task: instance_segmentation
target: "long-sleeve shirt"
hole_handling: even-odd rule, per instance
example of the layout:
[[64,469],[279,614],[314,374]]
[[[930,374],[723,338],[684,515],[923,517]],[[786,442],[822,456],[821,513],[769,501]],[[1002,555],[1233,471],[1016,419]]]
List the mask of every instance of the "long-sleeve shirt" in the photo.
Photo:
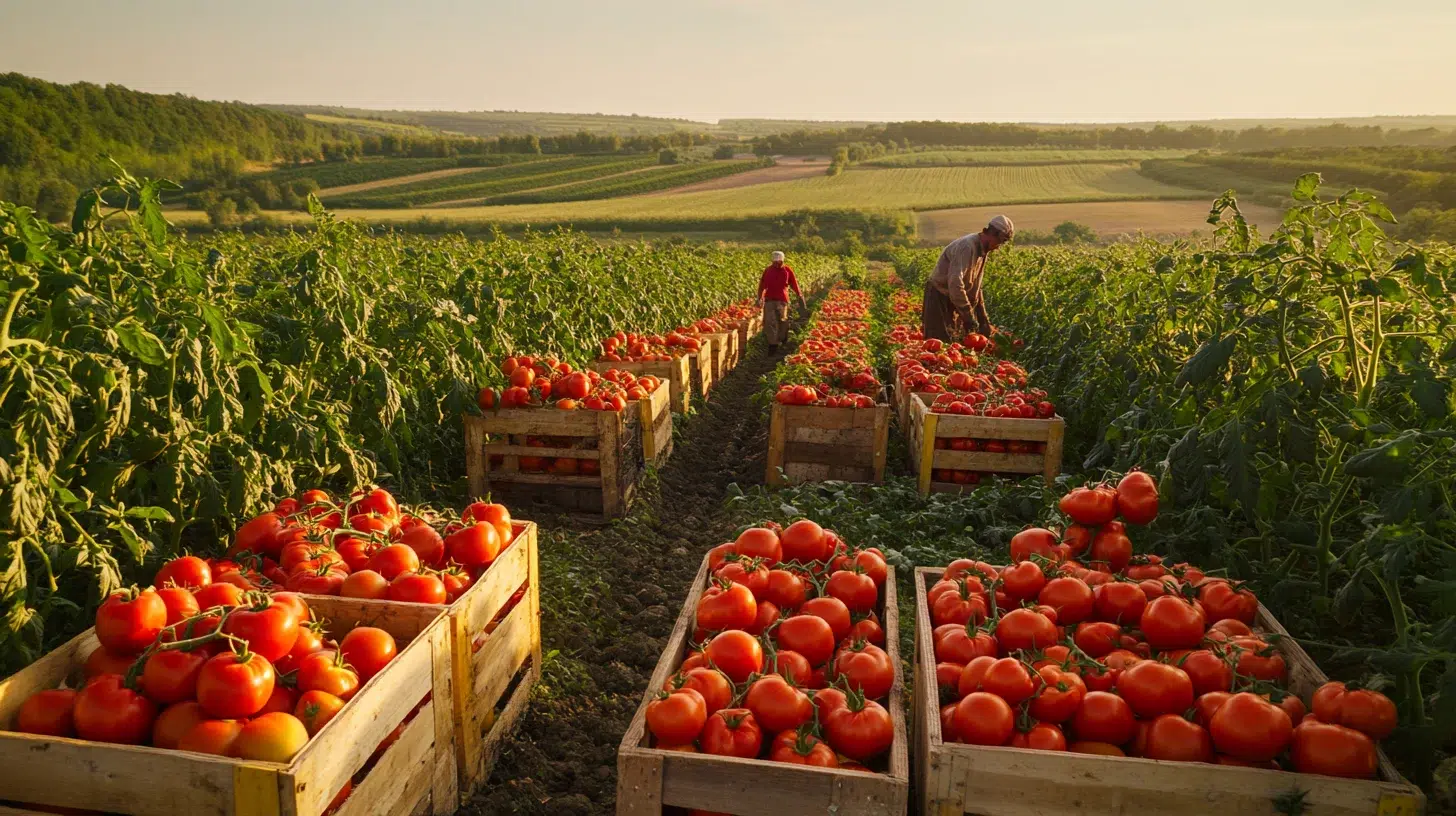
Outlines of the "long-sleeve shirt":
[[974,323],[980,333],[989,335],[991,327],[984,300],[982,282],[986,254],[981,250],[979,233],[974,233],[958,238],[945,247],[928,282],[935,289],[948,296],[955,310],[967,324]]
[[788,302],[787,290],[791,287],[797,297],[802,301],[802,296],[794,274],[791,268],[785,264],[772,264],[763,271],[758,288],[758,293],[765,301]]

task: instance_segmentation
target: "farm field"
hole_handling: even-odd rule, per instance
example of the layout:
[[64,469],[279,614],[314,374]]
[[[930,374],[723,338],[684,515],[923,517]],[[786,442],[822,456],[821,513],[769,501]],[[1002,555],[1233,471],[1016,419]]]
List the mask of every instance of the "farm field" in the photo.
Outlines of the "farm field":
[[[1138,201],[1010,205],[923,211],[917,214],[917,236],[923,244],[943,244],[970,232],[979,231],[994,215],[1003,213],[1011,217],[1018,228],[1047,232],[1067,220],[1090,226],[1102,239],[1143,234],[1150,236],[1185,236],[1195,232],[1208,234],[1212,228],[1205,222],[1210,209],[1205,199],[1185,201]],[[1266,233],[1280,223],[1282,212],[1273,208],[1245,203],[1242,208],[1248,220]]]
[[915,151],[884,156],[864,162],[866,166],[897,167],[974,165],[1018,165],[1099,163],[1164,158],[1180,158],[1193,152],[1186,150],[1056,149],[983,148],[979,149],[954,149]]

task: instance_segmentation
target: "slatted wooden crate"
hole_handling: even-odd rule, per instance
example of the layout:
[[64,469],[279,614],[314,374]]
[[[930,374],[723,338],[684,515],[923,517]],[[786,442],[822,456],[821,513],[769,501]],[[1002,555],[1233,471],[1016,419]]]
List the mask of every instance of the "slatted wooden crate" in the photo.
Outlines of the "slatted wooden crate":
[[690,355],[685,354],[668,361],[651,361],[639,362],[617,361],[594,361],[591,368],[599,372],[605,372],[615,368],[638,376],[651,375],[659,378],[670,386],[670,405],[674,412],[685,413],[690,408],[693,383]]
[[[1041,474],[1050,485],[1060,473],[1065,422],[1059,417],[1044,419],[1000,418],[932,413],[925,398],[933,395],[907,394],[907,419],[904,425],[912,470],[917,474],[920,493],[960,491],[968,485],[934,480],[936,470],[957,470],[990,473]],[[951,441],[957,439],[1035,442],[1045,446],[1040,453],[1007,453],[976,451],[960,451],[936,446],[937,440]]]
[[695,352],[691,352],[686,355],[689,364],[690,374],[694,392],[699,394],[706,400],[717,381],[716,349],[710,335],[697,335],[701,343],[700,348]]
[[761,311],[753,316],[737,321],[733,321],[728,323],[738,335],[740,354],[745,352],[751,339],[757,336],[763,330],[763,319]]
[[[1251,816],[1275,813],[1275,799],[1302,793],[1304,816],[1416,816],[1424,810],[1425,794],[1402,778],[1382,750],[1377,780],[1356,780],[1243,767],[946,743],[942,738],[931,622],[926,598],[929,586],[942,575],[943,569],[921,567],[915,572],[916,608],[915,700],[917,813],[926,816],[1083,816],[1099,814],[1175,813],[1190,816]],[[1327,677],[1262,604],[1254,628],[1283,636],[1275,641],[1288,665],[1291,689],[1306,699]]]
[[820,406],[791,406],[774,402],[771,409],[766,482],[774,486],[790,483],[826,481],[883,482],[890,420],[890,407],[882,404],[871,408],[832,408]]
[[699,335],[712,343],[713,370],[714,382],[719,383],[737,365],[739,358],[739,339],[738,334],[734,329],[721,332],[707,333]]
[[837,816],[898,816],[906,811],[909,792],[908,736],[904,716],[904,692],[899,651],[898,614],[894,568],[890,568],[878,612],[886,633],[886,650],[895,669],[895,680],[885,706],[892,718],[895,739],[888,756],[879,761],[883,774],[819,768],[705,754],[664,751],[651,747],[645,721],[646,705],[682,663],[694,627],[696,606],[708,580],[708,561],[705,557],[662,657],[618,750],[618,816],[659,816],[667,808],[695,808],[743,816],[803,816],[807,814],[833,814]]
[[[626,514],[644,466],[660,464],[672,451],[672,433],[668,385],[665,381],[648,397],[629,404],[623,412],[510,408],[464,417],[467,472],[473,497],[492,496],[518,502],[540,500],[570,510],[616,517]],[[521,459],[578,459],[575,475],[523,469]],[[527,445],[527,437],[570,439],[569,447],[540,447]]]
[[[338,637],[357,624],[388,630],[402,646],[395,660],[363,686],[353,699],[288,763],[246,761],[190,752],[0,732],[0,812],[32,814],[63,808],[138,816],[189,814],[228,816],[321,816],[344,786],[352,781],[353,791],[336,812],[340,816],[451,814],[459,805],[453,702],[456,696],[451,633],[442,607],[313,597],[309,603],[316,616],[330,621],[330,631]],[[0,684],[0,727],[10,727],[21,703],[35,691],[55,687],[79,674],[86,658],[99,645],[90,629]],[[376,757],[378,747],[399,728],[397,739]]]

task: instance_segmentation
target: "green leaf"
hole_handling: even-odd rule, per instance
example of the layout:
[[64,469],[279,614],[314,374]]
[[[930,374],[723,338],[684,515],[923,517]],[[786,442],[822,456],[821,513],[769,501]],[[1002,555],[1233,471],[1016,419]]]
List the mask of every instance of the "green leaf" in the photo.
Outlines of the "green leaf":
[[128,318],[118,323],[114,328],[120,343],[128,352],[147,365],[156,366],[164,364],[168,358],[167,351],[161,340],[149,331],[139,322],[132,318]]
[[1344,465],[1344,470],[1348,475],[1360,478],[1372,478],[1384,480],[1400,479],[1407,475],[1414,466],[1411,454],[1415,446],[1419,432],[1408,432],[1395,439],[1372,446],[1352,456]]
[[144,560],[146,553],[150,548],[138,535],[130,525],[124,522],[117,521],[108,526],[119,534],[135,561],[139,563]]
[[124,517],[163,522],[173,522],[174,518],[171,513],[164,508],[152,506],[127,507],[123,512]]
[[1322,176],[1316,172],[1302,174],[1296,181],[1293,188],[1292,196],[1296,201],[1309,202],[1314,201],[1317,192],[1322,183]]
[[201,303],[200,308],[202,316],[208,327],[210,337],[223,360],[230,362],[238,355],[238,342],[237,337],[228,324],[227,318],[218,307],[210,303]]
[[1230,334],[1223,337],[1206,341],[1191,358],[1187,361],[1175,380],[1175,386],[1197,385],[1222,372],[1234,353],[1237,343],[1237,335]]
[[1450,387],[1448,383],[1434,378],[1428,374],[1416,378],[1410,389],[1411,398],[1427,417],[1433,419],[1443,419],[1450,414]]

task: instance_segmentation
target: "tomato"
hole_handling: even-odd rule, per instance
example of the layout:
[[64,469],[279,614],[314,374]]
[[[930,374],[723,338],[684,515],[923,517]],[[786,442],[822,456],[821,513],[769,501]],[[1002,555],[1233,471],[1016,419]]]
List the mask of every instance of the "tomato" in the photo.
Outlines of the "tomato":
[[770,761],[827,768],[838,768],[839,764],[836,754],[829,746],[817,737],[810,734],[787,731],[779,735],[771,745],[769,756]]
[[978,656],[965,664],[956,688],[959,696],[963,697],[967,694],[981,690],[982,681],[989,670],[997,661],[997,657],[993,656]]
[[1211,725],[1212,717],[1219,707],[1234,695],[1230,691],[1212,691],[1200,695],[1195,702],[1195,717],[1197,722],[1207,728]]
[[196,695],[199,702],[210,717],[225,719],[250,717],[262,709],[271,696],[276,678],[274,666],[257,653],[239,654],[229,651],[213,656],[205,662],[197,678]]
[[1017,731],[1011,738],[1008,744],[1010,747],[1052,751],[1067,751],[1067,741],[1060,727],[1054,724],[1046,723],[1036,723],[1026,732]]
[[1015,716],[1008,702],[995,694],[984,692],[972,692],[964,697],[957,705],[953,719],[953,729],[958,740],[966,744],[997,746],[1006,744],[1011,738],[1015,728]]
[[400,538],[401,543],[414,550],[422,565],[439,566],[444,562],[445,548],[444,540],[438,531],[426,524],[418,524],[405,531]]
[[762,634],[775,624],[779,620],[781,613],[777,606],[767,601],[762,601],[756,605],[755,617],[753,622],[748,626],[740,628],[752,635],[757,636]]
[[112,593],[98,608],[95,620],[95,634],[101,645],[113,654],[138,654],[155,640],[167,623],[168,610],[165,603],[155,591],[149,589],[140,591],[128,590]]
[[1045,723],[1061,723],[1070,719],[1075,714],[1087,692],[1087,688],[1081,677],[1073,672],[1063,670],[1055,666],[1044,666],[1037,670],[1042,684],[1028,706],[1031,716]]
[[1143,660],[1123,670],[1116,684],[1117,693],[1124,698],[1139,717],[1152,719],[1164,714],[1180,713],[1192,706],[1195,698],[1194,685],[1186,672],[1174,666],[1149,660]]
[[999,654],[999,647],[995,638],[985,631],[954,624],[947,624],[934,630],[933,635],[936,659],[964,664],[976,657],[986,655],[994,657]]
[[749,589],[756,599],[766,594],[769,575],[769,571],[758,559],[744,559],[736,558],[728,560],[714,573],[714,577],[743,585]]
[[366,682],[380,672],[397,655],[397,644],[393,636],[387,631],[374,627],[357,627],[345,635],[340,644],[340,653],[345,663],[356,672],[360,683]]
[[1234,695],[1216,709],[1211,719],[1209,729],[1216,747],[1219,752],[1250,761],[1266,761],[1274,758],[1284,750],[1292,737],[1292,723],[1287,712],[1258,695],[1246,692]]
[[773,530],[761,527],[753,527],[742,532],[735,541],[735,553],[745,557],[762,559],[766,566],[772,567],[782,560],[782,547],[778,533]]
[[283,543],[281,537],[285,531],[286,527],[283,517],[275,512],[266,512],[244,523],[236,532],[230,552],[249,551],[274,556],[278,555]]
[[1075,645],[1089,656],[1095,658],[1101,658],[1118,648],[1122,630],[1117,624],[1102,621],[1085,621],[1077,625],[1073,637]]
[[1010,557],[1012,564],[1031,560],[1031,556],[1036,555],[1052,561],[1057,560],[1057,536],[1048,529],[1037,527],[1030,527],[1015,534],[1010,541]]
[[1224,635],[1225,640],[1241,636],[1250,636],[1254,634],[1250,626],[1236,619],[1225,619],[1213,623],[1209,628],[1210,633],[1219,632]]
[[406,572],[417,572],[421,566],[419,557],[414,550],[403,544],[393,544],[380,549],[372,555],[367,564],[367,568],[378,573],[384,578],[392,582],[399,575]]
[[1123,750],[1116,745],[1105,742],[1095,741],[1075,741],[1068,746],[1068,752],[1087,754],[1120,757],[1128,756]]
[[384,600],[389,596],[390,582],[379,573],[368,568],[351,573],[343,582],[340,589],[340,595],[344,597],[378,600]]
[[820,617],[830,625],[836,643],[847,636],[852,626],[852,620],[849,608],[840,599],[826,596],[811,599],[803,603],[800,608],[800,613]]
[[1079,740],[1121,745],[1129,741],[1133,736],[1136,726],[1132,709],[1126,701],[1111,693],[1100,691],[1089,691],[1084,697],[1072,720],[1074,730]]
[[708,715],[704,698],[695,689],[683,688],[672,692],[662,691],[646,707],[646,725],[659,743],[674,744],[689,743],[696,739],[706,723]]
[[140,693],[126,686],[124,678],[120,675],[108,674],[91,679],[75,696],[72,709],[72,720],[76,735],[81,739],[122,744],[142,744],[150,735],[157,712],[156,704]]
[[1235,670],[1239,674],[1282,685],[1287,678],[1287,666],[1284,658],[1277,648],[1256,637],[1234,637],[1230,647],[1237,659]]
[[1061,577],[1049,580],[1038,594],[1037,599],[1039,603],[1052,607],[1056,610],[1058,624],[1070,626],[1090,618],[1094,609],[1094,599],[1093,590],[1081,579],[1070,577]]
[[1022,608],[1012,610],[1001,617],[996,626],[995,635],[1003,651],[1008,653],[1020,650],[1035,650],[1055,644],[1058,639],[1057,628],[1054,622],[1039,612]]
[[1115,491],[1117,512],[1129,523],[1144,525],[1151,523],[1157,516],[1159,505],[1159,499],[1157,487],[1153,479],[1147,474],[1137,470],[1133,470],[1126,474],[1118,484]]
[[200,607],[193,593],[187,589],[173,586],[154,590],[166,608],[166,626],[171,626],[199,613]]
[[232,745],[232,753],[240,759],[287,763],[301,750],[308,740],[309,735],[303,723],[290,713],[271,712],[253,719],[245,724]]
[[439,573],[439,577],[446,590],[446,603],[453,603],[457,600],[473,585],[474,581],[470,574],[460,567],[449,567]]
[[721,579],[716,579],[700,597],[696,612],[696,624],[698,628],[713,632],[731,629],[748,629],[755,621],[759,609],[754,595],[746,586]]
[[815,711],[813,703],[807,694],[791,685],[780,675],[770,674],[752,683],[749,687],[744,703],[761,727],[772,733],[791,731],[813,718]]
[[831,575],[825,585],[825,591],[828,596],[840,599],[851,612],[865,612],[873,609],[878,599],[878,591],[874,581],[868,574],[846,570],[838,570]]
[[1147,641],[1153,648],[1158,650],[1195,649],[1202,643],[1205,629],[1205,617],[1201,607],[1178,596],[1166,595],[1148,603],[1140,619],[1140,627]]
[[770,601],[782,610],[796,609],[807,600],[807,588],[803,579],[798,574],[782,569],[769,570],[764,600]]
[[[680,673],[669,680],[667,688],[671,690],[678,688],[689,688],[695,690],[704,698],[708,716],[731,705],[734,690],[730,679],[719,670],[710,668],[695,668]],[[780,652],[780,660],[788,652]]]
[[1077,523],[1089,527],[1101,526],[1113,520],[1117,514],[1117,493],[1103,484],[1093,488],[1077,488],[1071,491],[1059,501],[1059,509]]
[[16,714],[14,729],[19,732],[60,737],[71,737],[76,734],[73,714],[77,691],[69,689],[49,689],[34,693],[22,703]]
[[1234,619],[1246,624],[1252,624],[1257,614],[1258,602],[1254,594],[1246,589],[1238,588],[1224,580],[1211,580],[1200,587],[1198,593],[1198,602],[1203,607],[1207,621],[1215,623],[1227,619]]
[[1061,543],[1069,557],[1079,557],[1085,552],[1091,544],[1093,537],[1093,529],[1080,524],[1072,523],[1067,526],[1062,535]]
[[957,559],[948,565],[942,576],[942,580],[955,580],[964,576],[969,573],[978,573],[980,577],[991,580],[998,578],[999,574],[995,568],[986,563],[969,559]]
[[183,556],[166,562],[154,576],[153,586],[160,589],[171,586],[186,589],[197,589],[212,583],[212,571],[206,561],[195,556]]
[[1118,573],[1124,570],[1131,559],[1133,552],[1132,542],[1126,534],[1121,522],[1111,521],[1099,528],[1094,537],[1086,558],[1089,564],[1093,562],[1105,563],[1112,573]]
[[231,756],[234,743],[244,727],[244,721],[232,719],[207,719],[195,725],[178,740],[176,749],[225,756]]
[[388,597],[389,601],[443,605],[447,602],[447,594],[444,583],[437,575],[408,571],[399,574],[390,583]]
[[1035,694],[1037,687],[1037,678],[1033,678],[1026,665],[1016,658],[1006,657],[995,661],[982,676],[980,686],[981,690],[998,695],[1013,705],[1029,699]]
[[729,630],[716,635],[706,644],[705,653],[710,663],[720,669],[736,683],[745,682],[751,674],[762,671],[763,665],[763,653],[761,645],[757,639],[743,631]]
[[782,620],[775,632],[776,640],[781,648],[800,653],[812,666],[822,665],[833,656],[835,645],[835,637],[830,625],[822,618],[813,615],[801,614]]
[[1370,778],[1374,776],[1378,763],[1376,747],[1370,736],[1358,730],[1340,725],[1327,723],[1317,718],[1308,718],[1293,730],[1291,740],[1291,757],[1296,770],[1303,773],[1313,773],[1352,778]]
[[941,591],[931,603],[931,623],[936,626],[951,624],[959,625],[978,624],[986,620],[988,613],[988,604],[984,592],[976,578],[954,580],[950,591]]
[[200,704],[194,701],[184,701],[172,705],[162,710],[153,723],[150,743],[155,747],[172,749],[177,748],[181,739],[196,726],[208,719]]
[[882,587],[888,576],[888,566],[883,555],[876,550],[868,549],[856,553],[853,559],[853,565],[871,578],[877,588]]
[[203,666],[210,656],[202,650],[186,651],[175,649],[164,649],[151,654],[147,659],[141,675],[141,688],[150,699],[164,705],[190,700],[194,697],[198,679]]
[[1023,561],[1006,568],[1001,574],[1004,590],[1012,599],[1020,601],[1035,598],[1047,581],[1040,566],[1030,561]]
[[[894,666],[886,652],[878,646],[861,642],[841,650],[835,659],[833,675],[846,681],[849,688],[860,692],[870,699],[877,699],[887,696],[894,681]],[[759,720],[768,726],[761,716]]]
[[349,508],[350,515],[374,514],[389,520],[391,525],[397,522],[400,514],[396,499],[387,491],[381,488],[374,488],[355,500]]
[[354,668],[345,661],[342,653],[326,650],[309,655],[299,661],[296,680],[298,689],[302,692],[317,690],[325,691],[346,701],[352,698],[361,684],[360,676]]
[[120,655],[112,654],[104,648],[97,648],[89,654],[83,667],[84,677],[88,680],[106,674],[127,675],[136,659],[136,655]]
[[224,632],[241,639],[246,643],[247,649],[260,655],[270,662],[276,661],[290,652],[298,635],[299,621],[296,609],[288,604],[265,599],[254,605],[236,608],[228,617],[224,626]]
[[482,502],[476,502],[468,506],[462,516],[463,521],[467,524],[478,522],[490,524],[496,531],[504,549],[513,540],[513,530],[512,519],[508,509],[502,504]]
[[301,694],[292,713],[304,726],[309,736],[314,735],[333,719],[345,704],[344,700],[327,692],[312,689]]
[[1352,728],[1378,741],[1387,738],[1394,730],[1398,723],[1398,715],[1394,703],[1385,695],[1377,691],[1362,689],[1350,690],[1344,682],[1330,681],[1319,687],[1311,698],[1312,712],[1317,719],[1324,723]]
[[827,741],[836,751],[857,761],[864,762],[885,752],[891,747],[893,740],[893,727],[890,715],[878,702],[864,700],[859,694],[850,694],[845,708],[835,710],[823,725]]
[[745,708],[722,709],[709,716],[700,736],[700,744],[703,753],[744,758],[754,758],[758,756],[762,745],[762,732],[751,711]]

